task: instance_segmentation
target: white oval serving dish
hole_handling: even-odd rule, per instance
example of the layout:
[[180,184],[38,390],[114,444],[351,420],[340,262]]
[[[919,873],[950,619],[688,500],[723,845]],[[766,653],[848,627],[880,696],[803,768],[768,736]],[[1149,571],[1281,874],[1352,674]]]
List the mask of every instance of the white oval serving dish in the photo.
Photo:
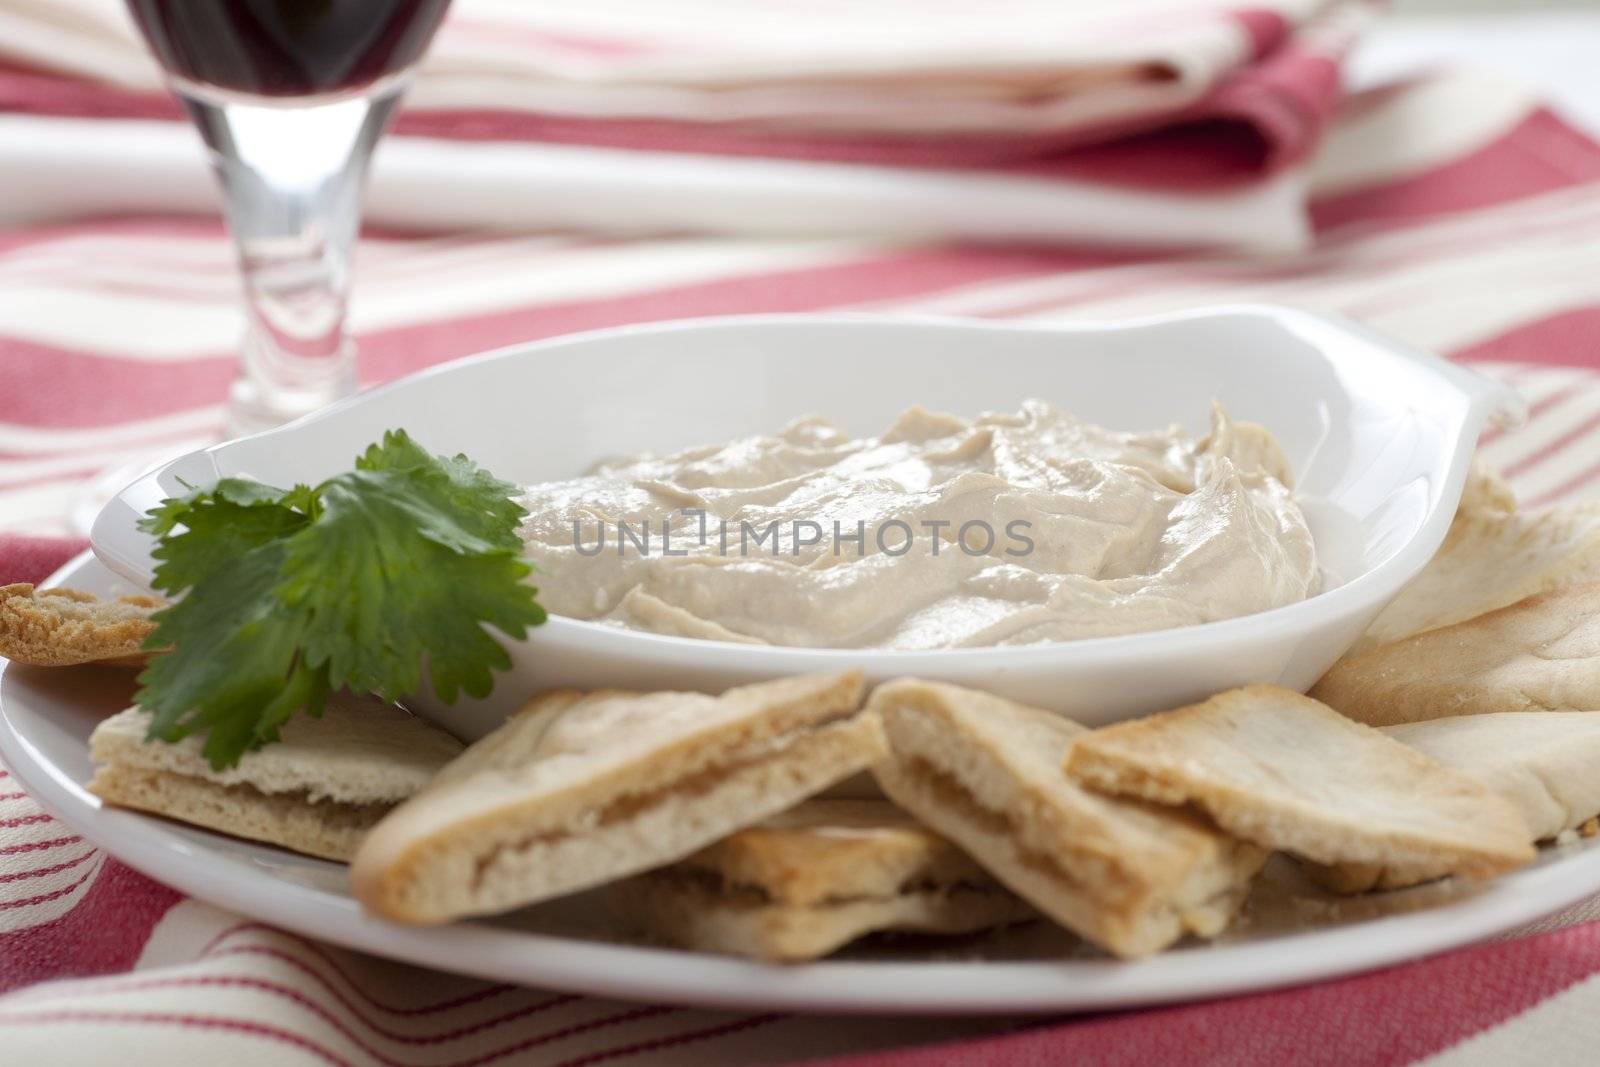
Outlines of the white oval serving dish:
[[513,664],[489,698],[446,707],[425,692],[407,703],[469,740],[484,734],[538,689],[556,686],[717,689],[778,675],[859,667],[874,681],[910,674],[975,686],[1098,724],[1177,705],[1247,682],[1273,681],[1302,690],[1315,681],[1439,547],[1461,492],[1474,444],[1491,419],[1516,417],[1519,401],[1507,389],[1447,361],[1406,348],[1350,323],[1284,307],[1238,306],[1117,322],[1039,325],[851,315],[757,316],[664,323],[575,335],[465,358],[372,390],[292,424],[181,457],[128,486],[99,514],[92,531],[93,550],[108,567],[133,582],[149,584],[151,540],[136,529],[137,517],[164,497],[235,474],[279,485],[320,480],[343,469],[387,428],[403,427],[433,452],[464,452],[501,477],[523,484],[578,475],[599,456],[665,450],[774,431],[795,416],[815,411],[855,434],[877,433],[911,402],[970,416],[1037,396],[1092,422],[1123,430],[1150,430],[1175,422],[1202,433],[1214,398],[1238,418],[1262,423],[1276,434],[1290,459],[1326,570],[1329,589],[1307,601],[1246,617],[1172,630],[1044,645],[917,652],[778,648],[658,636],[556,616],[510,648]]

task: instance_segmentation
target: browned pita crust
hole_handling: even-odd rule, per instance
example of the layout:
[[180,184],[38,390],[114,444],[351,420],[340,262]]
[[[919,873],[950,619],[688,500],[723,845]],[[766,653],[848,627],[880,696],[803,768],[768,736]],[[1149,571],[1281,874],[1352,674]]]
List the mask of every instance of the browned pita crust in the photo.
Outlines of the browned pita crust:
[[156,626],[149,617],[166,603],[154,596],[125,596],[105,601],[93,594],[69,588],[37,589],[27,582],[0,587],[0,657],[33,666],[53,667],[93,663],[142,666],[150,654],[140,647]]

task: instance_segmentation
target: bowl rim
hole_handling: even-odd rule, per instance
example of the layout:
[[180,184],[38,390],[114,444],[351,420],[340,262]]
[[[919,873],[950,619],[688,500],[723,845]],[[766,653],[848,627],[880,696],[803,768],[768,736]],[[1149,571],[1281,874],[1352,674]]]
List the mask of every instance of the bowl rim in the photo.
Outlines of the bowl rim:
[[653,633],[552,614],[523,641],[582,640],[591,651],[604,641],[612,654],[642,661],[685,653],[726,666],[753,660],[792,660],[795,671],[837,669],[869,657],[898,673],[916,673],[920,666],[949,665],[953,659],[972,667],[990,660],[995,668],[1031,666],[1046,658],[1066,666],[1090,660],[1107,666],[1147,658],[1181,642],[1186,653],[1230,646],[1263,630],[1308,629],[1315,621],[1346,616],[1396,592],[1425,565],[1443,541],[1465,481],[1476,441],[1489,421],[1516,422],[1526,416],[1523,402],[1512,389],[1434,354],[1415,349],[1340,315],[1264,303],[1231,303],[1137,316],[1063,321],[989,320],[953,316],[842,311],[738,314],[626,324],[517,343],[443,362],[364,390],[286,424],[203,448],[160,464],[121,490],[96,518],[90,542],[97,557],[116,574],[146,586],[149,578],[124,558],[103,550],[102,521],[130,492],[153,482],[174,466],[258,440],[294,433],[424,381],[487,363],[523,358],[535,352],[629,337],[747,327],[917,327],[999,332],[1087,334],[1130,331],[1187,322],[1235,317],[1273,320],[1283,327],[1301,323],[1346,333],[1354,340],[1432,372],[1465,401],[1460,434],[1438,501],[1410,540],[1385,561],[1337,586],[1301,601],[1236,617],[1167,629],[1012,646],[980,646],[937,649],[817,648],[748,643]]

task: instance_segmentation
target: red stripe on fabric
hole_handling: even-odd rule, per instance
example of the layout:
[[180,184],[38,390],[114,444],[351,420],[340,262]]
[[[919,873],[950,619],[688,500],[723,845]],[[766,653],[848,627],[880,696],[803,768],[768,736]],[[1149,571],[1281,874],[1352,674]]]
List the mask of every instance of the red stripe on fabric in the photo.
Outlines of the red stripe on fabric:
[[1239,1063],[1243,1041],[1251,1063],[1293,1063],[1307,1067],[1399,1067],[1440,1051],[1500,1023],[1600,971],[1600,924],[1590,924],[1465,950],[1368,974],[1289,990],[1161,1009],[1103,1015],[965,1043],[855,1055],[823,1061],[829,1067],[933,1067],[956,1059],[973,1064],[1076,1064],[1137,1067],[1153,1063],[1183,1063],[1201,1066]]
[[[406,326],[363,336],[357,345],[363,381],[381,381],[446,360],[502,345],[585,329],[654,320],[741,312],[813,310],[845,303],[907,297],[981,281],[994,281],[1124,262],[1128,255],[1104,252],[1077,254],[1025,248],[964,249],[942,246],[887,253],[869,253],[853,261],[727,277],[622,296],[529,306],[508,311]],[[114,358],[0,337],[0,395],[6,420],[35,426],[88,428],[126,419],[173,413],[222,400],[236,371],[232,356],[152,363]]]
[[196,956],[203,958],[212,954],[257,953],[280,956],[288,961],[303,965],[296,957],[270,946],[250,945],[219,951],[218,946],[228,938],[243,932],[262,932],[294,942],[317,958],[345,983],[349,990],[373,1009],[401,1017],[411,1017],[437,1013],[481,1002],[519,988],[504,984],[492,984],[473,992],[428,1005],[400,1008],[384,1004],[373,998],[320,944],[257,922],[243,922],[229,928],[216,935]]
[[[322,1054],[332,1062],[345,1062],[324,1046],[289,1032],[243,1019],[177,1013],[97,1011],[75,1009],[26,1012],[0,1012],[0,1023],[87,1022],[101,1021],[137,1023],[142,1022],[169,1023],[187,1027],[223,1029],[244,1032],[270,1031],[269,1036],[281,1034],[294,1036],[296,1044]],[[429,1067],[477,1067],[511,1055],[572,1037],[679,1011],[662,1005],[633,1009],[522,1040],[514,1044],[465,1059],[433,1064]],[[412,1067],[409,1061],[395,1059],[365,1044],[336,1022],[330,1024],[375,1062],[391,1067]]]
[[1526,471],[1565,451],[1573,445],[1586,439],[1600,426],[1600,412],[1597,412],[1520,459],[1502,469],[1501,474],[1507,478],[1513,478]]
[[[369,1017],[341,991],[324,977],[289,953],[272,950],[252,953],[252,945],[213,954],[212,958],[246,954],[263,955],[291,965],[326,990],[350,1018],[362,1024],[379,1037],[401,1044],[434,1045],[458,1040],[580,1000],[577,995],[561,995],[545,999],[482,1021],[429,1035],[410,1035],[389,1029]],[[322,1006],[310,1001],[297,990],[278,982],[250,976],[205,975],[193,976],[156,977],[126,982],[106,982],[79,989],[79,995],[95,993],[114,993],[172,986],[235,986],[252,988],[286,997],[320,1014],[325,1014]],[[329,1017],[330,1024],[338,1025],[337,1021]]]
[[1289,46],[1222,79],[1205,98],[1168,124],[1153,130],[1127,129],[1123,134],[1036,161],[1020,161],[1009,170],[1019,174],[1090,181],[1113,186],[1199,192],[1252,181],[1303,159],[1318,142],[1340,99],[1341,89],[1338,60],[1324,54]]
[[1509,202],[1557,189],[1600,180],[1600,144],[1567,125],[1549,111],[1540,108],[1499,139],[1470,154],[1415,176],[1382,182],[1372,187],[1314,198],[1309,209],[1314,228],[1322,231],[1356,222],[1406,222]]
[[1600,303],[1590,306],[1572,309],[1522,325],[1461,350],[1457,355],[1464,360],[1492,360],[1581,367],[1600,369]]
[[[376,1002],[352,979],[340,972],[341,979],[371,1008],[404,1017],[418,1017],[457,1009],[487,1000],[517,988],[509,986],[496,986],[436,1004],[413,1009],[397,1009]],[[324,976],[290,953],[267,946],[249,945],[217,951],[212,956],[258,955],[277,959],[302,971],[323,986],[353,1013],[360,1017],[355,1006],[347,1001],[343,993]],[[508,1012],[449,1035],[456,1037],[490,1028],[579,999],[575,996],[562,996]],[[375,1030],[379,1027],[364,1018]]]
[[158,363],[116,359],[0,336],[0,411],[8,422],[48,428],[92,428],[130,419],[170,414],[223,400],[236,370],[236,361],[231,355]]
[[44,823],[52,821],[52,816],[42,812],[0,821],[0,828],[13,828]]
[[680,1009],[664,1006],[648,1006],[634,1009],[522,1040],[514,1044],[469,1059],[441,1065],[436,1067],[476,1067],[566,1038],[660,1016],[677,1013]]
[[293,1046],[318,1057],[334,1067],[358,1067],[353,1063],[306,1037],[288,1030],[249,1020],[175,1012],[98,1011],[58,1009],[32,1012],[0,1012],[0,1024],[49,1025],[60,1023],[106,1023],[172,1026],[182,1029],[218,1030],[264,1038]]
[[[1194,110],[1080,134],[1018,138],[949,134],[923,141],[863,137],[827,139],[730,131],[718,126],[645,119],[584,118],[523,112],[469,111],[416,111],[404,113],[394,125],[397,136],[452,141],[517,142],[582,146],[633,151],[981,172],[1079,181],[1172,192],[1200,192],[1233,187],[1259,179],[1264,171],[1302,156],[1310,140],[1277,118],[1282,105],[1261,89],[1254,97],[1235,88]],[[1287,133],[1296,136],[1294,145],[1278,143]]]
[[1331,119],[1341,96],[1340,68],[1336,57],[1291,45],[1223,80],[1197,108],[1199,112],[1246,125],[1262,140],[1267,154],[1259,168],[1273,172],[1305,158],[1319,141],[1321,133]]
[[[311,1013],[374,1059],[394,1067],[406,1067],[407,1061],[390,1057],[368,1042],[344,1020],[300,991],[277,982],[248,976],[200,975],[99,982],[82,986],[73,991],[74,999],[95,995],[164,989],[223,988],[249,989],[283,999]],[[421,1046],[439,1045],[481,1032],[497,1023],[478,1024],[434,1035],[408,1035],[383,1028],[353,1010],[347,1001],[341,998],[340,1003],[349,1013],[350,1018],[364,1025],[382,1040],[402,1045]],[[521,1014],[526,1015],[580,998],[568,996],[538,1005]]]
[[258,930],[287,937],[292,935],[282,934],[277,930],[262,923],[253,921],[245,921],[226,928],[215,935],[197,953],[197,958],[203,958],[211,954],[222,942],[240,932]]
[[72,869],[95,856],[96,852],[90,851],[63,863],[23,871],[0,873],[0,884],[8,883],[42,877]]
[[1248,116],[1241,97],[1225,108],[1207,106],[1207,110],[1222,112],[1152,130],[1129,130],[1123,135],[1062,154],[1018,162],[1006,168],[1008,173],[1020,176],[1096,183],[1114,187],[1185,193],[1220,191],[1254,182],[1275,165],[1280,152],[1288,150],[1277,139],[1288,131],[1288,123],[1258,124],[1257,118],[1265,119],[1265,107]]
[[6,910],[32,906],[53,901],[69,895],[81,887],[95,875],[96,870],[90,870],[68,885],[59,889],[29,897],[0,900],[0,910]]
[[1525,508],[1538,508],[1559,502],[1585,488],[1600,478],[1600,463],[1596,463],[1527,502]]
[[[635,117],[605,118],[486,108],[404,109],[393,124],[392,134],[456,141],[490,141],[576,144],[657,152],[761,157],[929,167],[996,167],[1031,160],[1074,144],[1083,134],[1010,136],[995,134],[900,137],[858,134],[839,136],[792,134],[746,129],[733,124]],[[0,110],[62,118],[184,121],[186,117],[170,95],[122,88],[73,77],[0,67]],[[1094,131],[1091,140],[1125,131],[1120,129]]]
[[784,1014],[769,1014],[752,1016],[745,1019],[689,1031],[663,1038],[623,1045],[590,1053],[562,1061],[554,1067],[583,1067],[613,1059],[676,1047],[757,1028],[785,1018]]
[[1126,262],[1128,257],[1111,253],[1072,253],[1035,249],[933,247],[843,264],[724,279],[616,297],[542,305],[373,333],[360,339],[364,373],[373,380],[384,380],[466,353],[590,329],[641,322],[751,312],[807,311],[918,296],[981,282],[1012,280]]
[[61,117],[184,120],[185,116],[174,97],[163,91],[136,90],[22,65],[11,59],[0,60],[0,111]]
[[0,793],[0,801],[9,801],[24,798],[28,796],[25,792],[17,791],[19,792]]
[[0,855],[7,855],[46,850],[81,841],[81,837],[77,835],[67,835],[45,841],[16,844],[0,847]]
[[[1058,280],[1068,285],[1068,293],[1037,296],[1007,302],[997,298],[979,309],[969,306],[964,312],[967,316],[1000,319],[1035,315],[1068,307],[1099,302],[1175,286],[1187,291],[1199,286],[1281,281],[1288,270],[1297,277],[1312,278],[1325,269],[1338,270],[1352,248],[1366,239],[1365,233],[1344,233],[1313,250],[1288,260],[1241,257],[1195,260],[1177,254],[1146,258],[1132,271],[1108,271],[1082,284],[1072,271],[1062,271]],[[1471,255],[1497,240],[1514,241],[1536,236],[1547,237],[1572,230],[1572,222],[1564,218],[1529,223],[1525,218],[1495,219],[1493,229],[1480,226],[1466,232],[1419,233],[1414,242],[1387,242],[1380,253],[1369,246],[1361,249],[1363,274],[1371,278],[1389,269]],[[1368,308],[1379,302],[1368,299],[1362,306]]]
[[[1179,189],[1242,183],[1305,155],[1338,96],[1337,64],[1327,57],[1285,45],[1267,50],[1223,77],[1198,103],[1107,125],[1023,133],[999,131],[919,133],[895,133],[782,131],[751,124],[637,117],[593,117],[501,109],[406,109],[394,121],[394,135],[448,140],[571,144],[641,151],[856,164],[1026,173],[1154,188]],[[166,94],[130,90],[64,76],[0,68],[0,110],[79,119],[182,120],[181,112]],[[1105,157],[1097,149],[1129,136],[1161,138],[1168,127],[1178,136],[1168,150],[1216,156],[1209,160],[1186,159],[1183,167],[1164,166],[1147,152]],[[1258,151],[1240,153],[1240,143],[1257,145]]]
[[1171,113],[1061,133],[967,136],[947,134],[897,137],[755,134],[746,129],[715,124],[634,119],[602,119],[495,112],[408,112],[398,119],[396,132],[437,138],[545,141],[658,151],[891,165],[971,168],[1175,191],[1214,188],[1250,181],[1302,159],[1316,142],[1341,97],[1338,58],[1294,44],[1277,13],[1257,11],[1234,16],[1252,41],[1253,60],[1225,74],[1201,100]]
[[[428,109],[403,112],[394,125],[395,135],[451,141],[514,142],[584,146],[633,151],[917,168],[962,169],[1009,172],[1045,167],[1045,173],[1070,173],[1076,154],[1106,140],[1149,131],[1151,120],[1082,133],[1012,135],[995,133],[973,134],[956,132],[920,137],[862,134],[832,136],[759,130],[728,124],[649,118],[584,117],[536,112],[481,109]],[[1160,175],[1143,173],[1123,176],[1132,184],[1169,184]],[[1233,179],[1256,176],[1225,171]]]
[[20,582],[35,583],[41,582],[71,558],[88,546],[85,540],[74,538],[61,538],[0,534],[0,585]]
[[135,963],[157,921],[183,896],[109,858],[98,869],[99,873],[70,911],[47,922],[22,929],[0,933],[0,993],[45,980],[127,971]]
[[[99,1011],[80,1009],[51,1009],[38,1011],[6,1012],[0,1015],[0,1024],[108,1023],[170,1025],[185,1029],[218,1030],[266,1038],[295,1046],[339,1067],[356,1067],[353,1063],[325,1046],[293,1031],[246,1019],[174,1012]],[[580,1026],[466,1060],[445,1064],[439,1067],[477,1067],[552,1040],[607,1026],[619,1021],[634,1021],[671,1012],[676,1009],[652,1008],[639,1009]],[[747,1020],[656,1042],[640,1043],[639,1049],[625,1048],[608,1052],[601,1059],[705,1039],[772,1021],[762,1016]],[[406,1067],[406,1062],[369,1052],[371,1058],[383,1064]],[[580,1057],[562,1065],[598,1062],[593,1057]]]

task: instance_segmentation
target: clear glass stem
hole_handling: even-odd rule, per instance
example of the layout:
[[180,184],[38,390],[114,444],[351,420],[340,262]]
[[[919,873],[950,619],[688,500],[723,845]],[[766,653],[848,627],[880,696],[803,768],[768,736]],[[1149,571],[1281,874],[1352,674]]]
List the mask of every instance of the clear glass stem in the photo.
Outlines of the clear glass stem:
[[398,81],[366,96],[288,106],[213,97],[178,86],[178,93],[198,126],[222,188],[226,218],[238,249],[250,323],[241,351],[241,374],[233,386],[227,432],[231,436],[255,432],[296,418],[353,392],[356,382],[355,351],[345,329],[352,247],[359,227],[361,195],[368,163],[403,87]]

